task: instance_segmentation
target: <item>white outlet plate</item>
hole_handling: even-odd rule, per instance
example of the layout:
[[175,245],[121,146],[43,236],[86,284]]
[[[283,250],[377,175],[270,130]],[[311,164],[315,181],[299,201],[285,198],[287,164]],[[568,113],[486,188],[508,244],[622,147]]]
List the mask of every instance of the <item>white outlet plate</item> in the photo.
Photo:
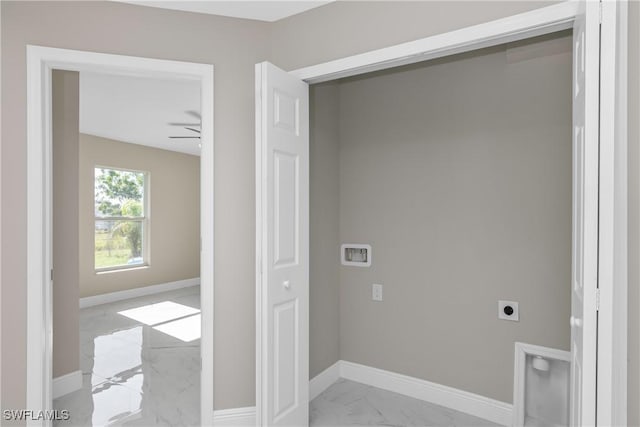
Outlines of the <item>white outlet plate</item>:
[[[514,301],[509,301],[499,300],[498,303],[498,318],[504,320],[515,321],[519,321],[519,311],[518,302]],[[504,311],[506,306],[510,306],[513,308],[513,312],[511,315],[507,315]]]
[[375,301],[382,301],[383,299],[383,288],[381,284],[373,284],[372,287],[372,300]]

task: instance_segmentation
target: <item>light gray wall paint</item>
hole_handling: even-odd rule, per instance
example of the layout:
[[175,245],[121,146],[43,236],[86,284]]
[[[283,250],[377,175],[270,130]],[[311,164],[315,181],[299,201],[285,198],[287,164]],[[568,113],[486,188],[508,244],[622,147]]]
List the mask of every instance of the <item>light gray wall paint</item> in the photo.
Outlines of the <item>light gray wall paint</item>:
[[339,179],[339,142],[338,138],[339,122],[339,109],[338,86],[334,84],[323,84],[310,87],[310,272],[310,326],[309,373],[312,378],[339,360]]
[[[446,31],[496,19],[548,5],[551,2],[422,2],[400,1],[388,2],[365,1],[361,2],[336,2],[271,24],[271,56],[269,60],[283,69],[293,69],[420,38]],[[339,262],[339,248],[335,248],[335,254],[320,255],[329,245],[332,235],[329,231],[335,219],[330,214],[335,199],[331,193],[337,174],[333,175],[327,151],[314,153],[321,148],[313,146],[314,127],[312,123],[311,132],[311,213],[310,318],[310,377],[315,375],[335,362],[335,351],[338,334],[335,325],[336,317],[332,317],[335,298],[332,294],[331,276],[335,273],[330,262]],[[316,86],[311,92],[317,91],[315,106],[327,112],[333,102],[328,97],[329,88]],[[327,200],[324,215],[314,218],[314,206],[320,205],[323,198]],[[322,231],[323,242],[316,244],[313,237]],[[327,118],[325,114],[317,112],[316,119]],[[327,182],[313,184],[316,179],[323,179]],[[331,32],[326,31],[330,22]],[[317,254],[322,258],[318,259],[313,254]]]
[[78,224],[79,194],[78,190],[79,150],[79,73],[59,70],[53,72],[52,83],[52,122],[53,148],[52,152],[53,172],[53,228],[52,257],[54,272],[54,283],[52,287],[53,308],[52,312],[53,330],[53,378],[58,377],[80,369],[79,352],[79,233]]
[[558,1],[528,1],[339,1],[275,22],[272,26],[271,54],[270,61],[286,70],[307,66],[409,41],[520,13],[552,4]]
[[2,408],[24,408],[26,368],[26,105],[26,44],[215,64],[215,70],[215,306],[215,405],[217,409],[254,405],[255,395],[255,352],[254,197],[254,64],[268,57],[269,36],[268,23],[188,13],[109,2],[2,2],[2,128],[2,305]]
[[[346,360],[413,376],[511,403],[512,399],[514,343],[518,341],[569,350],[571,239],[571,37],[565,35],[561,41],[541,41],[514,49],[494,48],[363,78],[349,79],[340,85],[340,242],[372,244],[372,267],[366,268],[340,266],[340,358]],[[497,320],[499,299],[520,301],[520,323]],[[384,302],[371,301],[371,284],[384,284]]]
[[[337,2],[272,24],[164,10],[107,2],[19,2],[1,1],[2,94],[2,144],[1,151],[2,243],[0,248],[2,293],[2,408],[23,408],[25,383],[26,278],[26,140],[25,45],[29,43],[58,47],[209,63],[216,65],[215,151],[216,279],[216,344],[215,365],[216,407],[220,409],[254,405],[254,336],[254,252],[245,250],[254,246],[253,97],[253,63],[267,58],[287,70],[345,56],[546,6],[550,2]],[[637,201],[639,197],[638,159],[638,103],[640,92],[630,91],[629,104],[637,113],[629,115],[630,153],[630,190],[630,317],[629,322],[630,354],[630,383],[636,381],[629,396],[629,412],[635,414],[636,425],[640,425],[638,406],[638,358],[639,323],[636,311],[639,303],[638,243],[640,236],[631,232],[638,229]],[[637,1],[631,1],[630,85],[637,84],[640,16]]]
[[[272,28],[271,61],[285,69],[293,69],[407,41],[495,19],[549,5],[551,2],[490,2],[486,1],[470,2],[401,2],[336,2],[274,23]],[[640,1],[631,0],[629,19],[629,232],[629,328],[628,333],[629,355],[629,392],[628,399],[629,425],[640,425],[640,319],[637,314],[640,303],[640,178],[640,124],[637,119],[640,114],[640,89],[638,84],[640,73]]]
[[[26,120],[25,47],[27,43],[66,48],[208,63],[215,64],[215,234],[215,294],[215,404],[218,409],[253,405],[255,401],[255,373],[254,254],[249,248],[254,248],[254,63],[268,58],[283,67],[311,64],[353,53],[500,17],[541,6],[543,3],[469,3],[453,9],[446,4],[423,6],[420,10],[408,3],[388,2],[381,11],[375,2],[327,5],[321,14],[300,14],[273,24],[149,8],[111,2],[22,2],[2,1],[2,123],[2,205],[12,207],[3,210],[2,221],[2,374],[2,408],[20,408],[24,406],[26,367],[25,363],[26,297]],[[375,16],[374,26],[365,23]],[[339,28],[339,37],[330,35]],[[304,36],[305,44],[295,40]],[[354,28],[358,28],[358,37],[354,37]]]
[[[179,152],[171,151],[84,134],[79,135],[79,214],[76,224],[79,229],[79,270],[81,298],[200,277],[200,157]],[[96,274],[94,265],[95,201],[94,171],[97,166],[143,171],[147,173],[148,187],[147,196],[149,224],[144,232],[148,237],[148,267],[139,268],[104,274]]]
[[629,426],[640,426],[640,370],[639,366],[640,356],[640,318],[638,313],[640,305],[640,157],[640,19],[640,2],[632,0],[629,4],[628,87],[628,191],[628,309],[628,351],[629,363],[627,376],[628,386],[628,417],[627,422]]

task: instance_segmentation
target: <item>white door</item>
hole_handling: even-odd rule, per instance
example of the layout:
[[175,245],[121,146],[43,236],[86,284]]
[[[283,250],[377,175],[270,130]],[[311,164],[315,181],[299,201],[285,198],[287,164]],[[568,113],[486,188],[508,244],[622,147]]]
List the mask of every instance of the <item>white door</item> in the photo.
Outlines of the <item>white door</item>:
[[573,34],[573,196],[573,234],[571,335],[572,364],[571,369],[571,426],[595,426],[596,406],[596,347],[597,315],[596,306],[598,279],[598,168],[599,122],[599,1],[584,1],[580,3],[581,11],[575,20]]
[[257,257],[257,302],[260,315],[257,321],[258,348],[263,350],[257,368],[257,412],[258,426],[281,426],[288,425],[303,426],[308,424],[308,373],[309,239],[309,127],[308,84],[266,62],[256,65],[256,182],[258,218],[263,218],[257,225],[258,252]]

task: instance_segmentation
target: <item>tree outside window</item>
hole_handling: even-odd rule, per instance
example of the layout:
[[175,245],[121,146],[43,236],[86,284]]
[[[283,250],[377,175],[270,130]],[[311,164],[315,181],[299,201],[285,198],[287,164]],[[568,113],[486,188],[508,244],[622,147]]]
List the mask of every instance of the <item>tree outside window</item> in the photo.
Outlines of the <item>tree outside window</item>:
[[147,226],[148,218],[145,207],[148,175],[144,172],[101,167],[95,167],[95,209],[95,270],[108,270],[147,265]]

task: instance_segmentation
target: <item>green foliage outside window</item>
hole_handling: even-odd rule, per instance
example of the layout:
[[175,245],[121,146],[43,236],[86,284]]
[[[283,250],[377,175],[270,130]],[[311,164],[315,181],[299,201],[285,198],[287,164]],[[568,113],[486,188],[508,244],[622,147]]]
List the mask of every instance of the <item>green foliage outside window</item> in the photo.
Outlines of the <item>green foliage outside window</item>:
[[143,246],[144,231],[143,224],[145,215],[144,208],[144,196],[145,174],[141,172],[127,171],[103,168],[95,168],[95,268],[106,268],[123,265],[137,265],[143,263]]

